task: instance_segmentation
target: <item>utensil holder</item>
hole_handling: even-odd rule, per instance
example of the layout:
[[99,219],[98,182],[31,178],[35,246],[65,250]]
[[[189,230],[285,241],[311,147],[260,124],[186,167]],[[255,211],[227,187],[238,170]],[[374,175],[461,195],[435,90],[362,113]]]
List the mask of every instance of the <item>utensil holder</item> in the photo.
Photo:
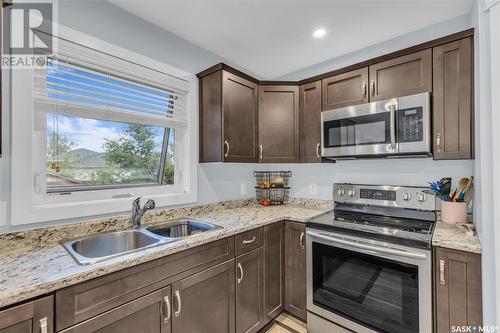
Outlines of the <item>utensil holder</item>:
[[455,202],[441,201],[441,218],[442,222],[448,224],[467,223],[467,214],[468,202]]

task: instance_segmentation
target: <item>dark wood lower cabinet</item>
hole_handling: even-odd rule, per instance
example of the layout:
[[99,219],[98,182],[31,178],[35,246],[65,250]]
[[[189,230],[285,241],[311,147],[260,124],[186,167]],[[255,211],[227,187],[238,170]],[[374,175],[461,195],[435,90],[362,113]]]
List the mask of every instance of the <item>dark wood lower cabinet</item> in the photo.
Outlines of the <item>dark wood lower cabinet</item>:
[[54,332],[53,317],[54,317],[53,308],[53,296],[49,296],[31,301],[0,311],[0,333],[28,333],[37,332],[50,333]]
[[306,303],[306,255],[305,240],[306,224],[302,223],[287,221],[285,225],[285,307],[286,310],[299,318],[305,321],[307,316]]
[[266,318],[266,321],[270,321],[280,314],[284,308],[284,287],[285,271],[284,273],[285,250],[284,239],[285,241],[284,228],[284,221],[264,226],[264,314]]
[[171,301],[171,288],[169,286],[125,304],[74,326],[61,332],[64,333],[92,333],[96,332],[103,333],[171,333],[171,318],[172,314]]
[[263,295],[263,249],[261,247],[244,254],[236,258],[236,296],[235,317],[236,333],[250,333],[257,332],[264,326]]
[[435,250],[434,271],[435,297],[434,301],[435,305],[435,333],[447,333],[452,331],[452,326],[466,326],[475,325],[480,326],[482,323],[481,255],[477,254],[453,250],[437,247]]
[[205,333],[209,332],[226,333],[234,333],[235,329],[235,305],[234,260],[230,260],[172,284],[172,333]]

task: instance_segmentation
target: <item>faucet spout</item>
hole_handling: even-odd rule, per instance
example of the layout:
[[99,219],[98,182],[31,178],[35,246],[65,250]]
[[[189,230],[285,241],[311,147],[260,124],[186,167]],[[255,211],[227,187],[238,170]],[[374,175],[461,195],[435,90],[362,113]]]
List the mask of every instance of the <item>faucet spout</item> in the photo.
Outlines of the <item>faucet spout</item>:
[[141,220],[146,211],[155,208],[155,204],[154,200],[150,199],[146,201],[146,202],[142,208],[140,206],[140,201],[141,197],[137,197],[133,202],[132,207],[132,217],[131,221],[134,228],[136,229],[140,228],[141,222]]

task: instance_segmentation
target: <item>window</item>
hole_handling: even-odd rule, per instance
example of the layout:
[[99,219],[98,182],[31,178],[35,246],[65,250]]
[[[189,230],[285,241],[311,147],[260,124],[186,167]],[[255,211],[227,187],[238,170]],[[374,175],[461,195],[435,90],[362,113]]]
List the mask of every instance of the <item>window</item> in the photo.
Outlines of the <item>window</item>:
[[[12,72],[12,152],[12,176],[11,224],[21,224],[129,211],[132,200],[139,196],[154,199],[159,207],[195,202],[197,197],[196,122],[196,90],[197,81],[195,76],[129,51],[60,26],[59,33],[65,38],[58,38],[54,60],[45,67]],[[32,131],[28,130],[27,124],[32,124]]]

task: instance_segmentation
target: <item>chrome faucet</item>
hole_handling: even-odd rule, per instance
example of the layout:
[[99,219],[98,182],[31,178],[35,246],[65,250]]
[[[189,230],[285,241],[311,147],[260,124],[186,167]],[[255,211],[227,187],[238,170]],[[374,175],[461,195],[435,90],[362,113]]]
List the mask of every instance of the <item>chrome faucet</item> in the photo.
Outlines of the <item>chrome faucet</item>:
[[132,224],[135,229],[136,229],[140,228],[141,220],[146,211],[155,208],[155,204],[154,200],[150,199],[146,201],[146,202],[142,208],[140,206],[140,201],[141,197],[137,197],[133,202],[132,211]]

